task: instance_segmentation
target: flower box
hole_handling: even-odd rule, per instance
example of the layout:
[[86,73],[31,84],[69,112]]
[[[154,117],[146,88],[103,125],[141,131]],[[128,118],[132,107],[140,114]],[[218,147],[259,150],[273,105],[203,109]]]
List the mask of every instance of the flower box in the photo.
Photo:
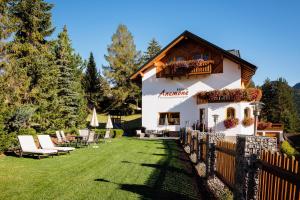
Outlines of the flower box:
[[239,119],[237,118],[229,118],[225,120],[224,121],[224,125],[227,129],[236,127],[238,125],[239,121]]

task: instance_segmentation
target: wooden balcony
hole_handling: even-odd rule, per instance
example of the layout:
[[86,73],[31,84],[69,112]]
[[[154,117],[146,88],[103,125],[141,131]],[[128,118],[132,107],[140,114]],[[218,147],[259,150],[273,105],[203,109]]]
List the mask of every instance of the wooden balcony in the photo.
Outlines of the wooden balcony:
[[173,62],[164,66],[163,68],[157,75],[158,78],[169,78],[185,76],[188,77],[194,75],[198,75],[211,74],[212,70],[212,66],[214,62],[210,60],[209,61],[197,60],[191,60],[189,61],[181,61]]

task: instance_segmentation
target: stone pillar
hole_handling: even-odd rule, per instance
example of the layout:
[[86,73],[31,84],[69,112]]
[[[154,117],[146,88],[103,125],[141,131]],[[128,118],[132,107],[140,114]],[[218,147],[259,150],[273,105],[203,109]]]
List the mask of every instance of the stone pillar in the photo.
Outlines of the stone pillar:
[[237,200],[246,200],[250,199],[253,200],[257,199],[258,182],[259,172],[259,165],[257,164],[257,160],[259,157],[262,150],[266,150],[275,151],[277,150],[277,142],[276,138],[263,137],[255,136],[249,136],[237,135],[236,152],[236,156],[235,160],[236,164],[235,176],[235,180],[234,199]]

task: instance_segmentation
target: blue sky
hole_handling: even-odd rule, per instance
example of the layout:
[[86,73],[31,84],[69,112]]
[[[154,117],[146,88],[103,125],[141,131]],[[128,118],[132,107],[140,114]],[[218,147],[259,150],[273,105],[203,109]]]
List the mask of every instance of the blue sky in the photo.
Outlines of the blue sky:
[[180,0],[150,0],[146,1],[138,0],[106,0],[46,0],[55,5],[53,9],[53,23],[56,28],[55,36],[62,29],[63,25],[67,25],[74,48],[85,60],[92,50],[99,68],[106,63],[104,57],[107,46],[111,41],[111,37],[120,23],[125,24],[133,35],[138,50],[145,51],[149,40],[154,37],[164,46],[185,30],[188,30],[213,43],[225,49],[239,49],[243,58],[259,67],[253,80],[258,84],[262,84],[267,77],[273,80],[282,77],[286,78],[291,86],[300,81],[300,11],[300,1],[227,1],[223,0],[213,1],[190,0],[186,1]]

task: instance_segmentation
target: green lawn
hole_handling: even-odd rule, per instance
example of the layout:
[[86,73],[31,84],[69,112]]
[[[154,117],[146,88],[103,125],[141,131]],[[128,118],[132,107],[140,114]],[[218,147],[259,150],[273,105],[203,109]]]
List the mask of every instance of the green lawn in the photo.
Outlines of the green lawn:
[[194,177],[191,172],[191,168],[184,159],[186,159],[175,141],[145,140],[140,140],[132,138],[123,138],[119,139],[113,139],[111,143],[106,143],[98,144],[99,148],[90,148],[77,149],[70,155],[56,156],[53,158],[45,158],[40,160],[31,158],[21,158],[9,156],[0,158],[0,199],[110,199],[194,199],[199,198]]

